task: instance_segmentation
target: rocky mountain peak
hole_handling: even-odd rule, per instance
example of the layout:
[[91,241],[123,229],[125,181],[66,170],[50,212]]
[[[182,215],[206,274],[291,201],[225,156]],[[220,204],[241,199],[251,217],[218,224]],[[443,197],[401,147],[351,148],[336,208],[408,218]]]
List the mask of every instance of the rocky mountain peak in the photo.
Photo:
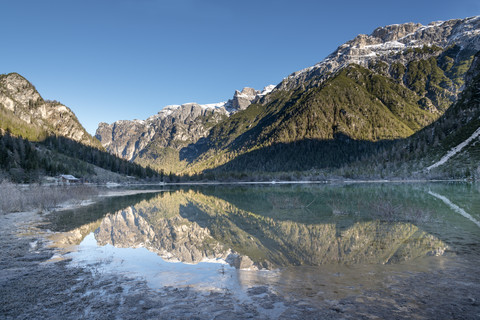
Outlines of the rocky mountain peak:
[[237,111],[246,109],[251,104],[273,90],[275,86],[270,85],[259,91],[253,88],[245,87],[240,91],[236,90],[232,99],[224,102],[209,104],[187,103],[180,105],[170,105],[165,107],[156,114],[145,120],[122,120],[109,124],[101,122],[96,131],[96,137],[109,152],[128,160],[133,160],[144,150],[154,143],[163,148],[172,148],[178,150],[183,148],[189,143],[193,143],[206,136],[210,128],[214,125]]
[[404,24],[399,24],[389,25],[384,27],[380,27],[376,29],[372,32],[371,37],[380,39],[383,42],[391,41],[395,41],[400,39],[414,32],[423,26],[418,23],[406,23]]
[[417,23],[396,24],[377,28],[369,35],[362,34],[340,46],[322,61],[315,65],[296,72],[285,78],[279,86],[280,89],[292,89],[313,78],[317,78],[319,84],[330,75],[351,64],[356,64],[366,67],[374,61],[382,61],[389,65],[394,62],[409,63],[408,59],[399,60],[395,55],[410,49],[434,46],[445,48],[456,44],[464,50],[476,51],[480,50],[480,15],[470,18],[433,22],[425,26]]
[[236,90],[233,98],[231,101],[231,108],[235,110],[243,110],[247,108],[257,97],[259,93],[260,92],[252,88],[246,87],[244,88],[243,88],[241,92],[237,90]]
[[244,87],[241,92],[237,90],[235,92],[234,96],[245,96],[253,98],[258,94],[258,91],[252,88],[248,87]]
[[17,104],[20,103],[23,107],[27,107],[30,104],[36,103],[43,100],[40,95],[36,90],[34,86],[27,80],[22,76],[16,73],[11,73],[4,76],[0,79],[0,84],[4,89],[3,93],[5,96],[0,103],[3,103],[6,108],[14,112],[14,100]]
[[276,87],[273,85],[268,85],[261,91],[248,87],[243,88],[241,91],[236,90],[233,99],[229,100],[226,104],[227,109],[229,109],[234,112],[245,109],[251,104],[257,102],[261,98],[272,91]]

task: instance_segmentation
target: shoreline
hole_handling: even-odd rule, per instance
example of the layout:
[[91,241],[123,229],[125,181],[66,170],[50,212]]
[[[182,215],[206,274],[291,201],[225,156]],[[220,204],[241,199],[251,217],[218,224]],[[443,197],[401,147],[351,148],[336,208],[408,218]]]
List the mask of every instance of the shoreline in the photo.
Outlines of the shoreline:
[[[477,182],[463,179],[419,179],[397,180],[377,179],[369,180],[364,179],[360,180],[331,180],[305,181],[301,180],[289,181],[284,180],[280,181],[272,180],[274,181],[216,181],[194,182],[169,182],[162,184],[140,184],[143,186],[186,186],[193,185],[191,186],[200,185],[270,185],[307,184],[345,184],[368,183],[420,183],[453,182],[460,182],[473,183]],[[134,186],[137,184],[132,184],[128,185],[122,185],[118,187],[127,186]]]
[[[254,186],[309,185],[344,185],[367,184],[399,184],[418,183],[422,184],[431,183],[467,183],[471,184],[478,183],[475,181],[455,179],[431,180],[422,179],[400,180],[332,180],[310,181],[217,181],[191,182],[160,183],[124,184],[115,184],[115,186],[110,186],[107,184],[84,184],[79,186],[91,187],[96,190],[97,194],[88,196],[88,199],[76,199],[73,197],[61,202],[50,208],[32,207],[31,205],[24,210],[2,211],[2,215],[18,212],[36,211],[45,214],[49,214],[56,211],[64,211],[84,207],[95,204],[103,198],[134,195],[138,194],[157,193],[168,191],[167,187],[183,187],[206,186]],[[45,188],[56,187],[64,187],[73,191],[79,185],[54,185],[20,184],[11,184],[22,189],[29,189],[35,187]],[[149,187],[149,189],[134,189],[138,187]]]
[[114,192],[113,190],[118,189],[141,187],[159,187],[174,186],[229,185],[269,185],[308,184],[346,184],[369,183],[425,183],[448,182],[454,182],[475,183],[479,181],[468,179],[384,179],[326,179],[324,180],[280,180],[258,181],[197,181],[171,182],[117,183],[108,182],[104,183],[65,184],[40,184],[36,183],[26,184],[22,184],[10,183],[13,185],[23,188],[30,188],[34,186],[43,188],[52,187],[61,187],[74,188],[80,186],[85,186],[109,190],[112,190],[103,194],[100,191],[99,196],[131,195],[140,193],[157,192],[152,190],[130,190],[131,193],[120,194],[122,192]]

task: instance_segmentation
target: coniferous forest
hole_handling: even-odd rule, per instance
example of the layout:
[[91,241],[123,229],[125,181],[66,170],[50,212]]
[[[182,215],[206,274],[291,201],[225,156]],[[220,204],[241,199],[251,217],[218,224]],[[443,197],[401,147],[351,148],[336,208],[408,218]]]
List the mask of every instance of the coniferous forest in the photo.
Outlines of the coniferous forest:
[[15,182],[37,182],[42,175],[55,176],[62,174],[71,174],[78,177],[82,177],[86,176],[91,177],[95,175],[94,166],[122,175],[131,176],[142,179],[155,178],[163,178],[161,174],[147,167],[146,168],[139,165],[114,156],[102,150],[76,142],[68,138],[55,136],[49,136],[44,141],[34,142],[30,141],[21,137],[16,137],[6,130],[0,137],[0,169],[4,172],[5,178],[9,178]]

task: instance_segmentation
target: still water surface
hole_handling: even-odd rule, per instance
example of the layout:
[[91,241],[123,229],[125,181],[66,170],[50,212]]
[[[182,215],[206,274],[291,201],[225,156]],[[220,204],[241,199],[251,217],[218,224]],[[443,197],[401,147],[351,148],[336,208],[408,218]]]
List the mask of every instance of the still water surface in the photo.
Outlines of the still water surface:
[[69,211],[51,216],[50,229],[61,233],[55,240],[57,246],[65,248],[65,257],[72,259],[72,264],[91,268],[97,272],[111,272],[145,279],[151,288],[174,287],[190,287],[196,290],[227,290],[239,294],[254,286],[265,286],[284,296],[324,300],[341,298],[394,285],[403,279],[424,273],[440,272],[450,266],[480,262],[480,188],[478,184],[458,183],[376,184],[241,186],[212,186],[173,188],[167,187],[157,193],[114,198],[91,207]]

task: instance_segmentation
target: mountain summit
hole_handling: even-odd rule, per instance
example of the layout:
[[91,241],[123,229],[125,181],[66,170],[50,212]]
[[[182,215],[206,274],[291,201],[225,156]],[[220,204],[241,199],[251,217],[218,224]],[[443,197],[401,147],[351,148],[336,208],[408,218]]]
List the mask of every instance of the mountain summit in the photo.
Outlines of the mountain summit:
[[327,76],[351,64],[355,64],[366,67],[373,63],[380,61],[390,64],[398,62],[405,65],[412,60],[413,56],[398,56],[398,53],[409,49],[420,49],[426,46],[437,46],[443,48],[455,45],[466,51],[480,51],[480,16],[470,17],[471,18],[432,22],[426,26],[416,23],[395,24],[375,29],[370,35],[361,34],[337,48],[334,52],[322,61],[312,66],[293,73],[282,81],[280,87],[284,89],[295,87],[308,80],[319,76],[323,79]]

